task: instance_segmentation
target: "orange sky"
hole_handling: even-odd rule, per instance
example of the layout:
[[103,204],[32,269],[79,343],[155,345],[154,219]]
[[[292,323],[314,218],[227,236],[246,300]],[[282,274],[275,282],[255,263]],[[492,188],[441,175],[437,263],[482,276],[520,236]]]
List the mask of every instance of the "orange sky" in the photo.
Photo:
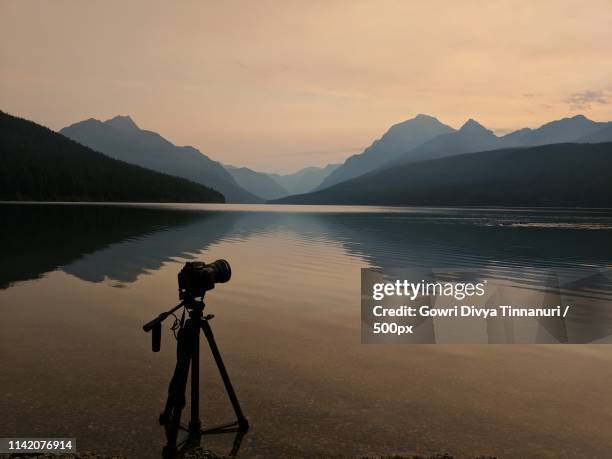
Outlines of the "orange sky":
[[612,1],[382,1],[196,1],[192,2],[114,1],[0,1],[0,109],[57,129],[89,117],[104,119],[127,113],[142,127],[159,132],[175,143],[193,145],[216,160],[266,171],[291,171],[304,166],[337,162],[368,145],[393,124],[425,112],[457,128],[470,116],[498,132],[526,126],[535,127],[549,120],[581,113],[595,120],[612,120]]

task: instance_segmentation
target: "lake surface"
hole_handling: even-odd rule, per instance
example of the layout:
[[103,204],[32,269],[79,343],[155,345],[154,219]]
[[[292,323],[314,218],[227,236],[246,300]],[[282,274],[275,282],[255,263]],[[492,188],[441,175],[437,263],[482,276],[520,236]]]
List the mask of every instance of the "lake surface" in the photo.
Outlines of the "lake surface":
[[[612,268],[612,210],[453,209],[289,206],[185,205],[3,204],[2,211],[0,278],[0,436],[30,437],[35,436],[76,437],[79,450],[146,458],[159,456],[166,437],[157,423],[175,361],[175,341],[166,322],[161,353],[153,354],[142,324],[177,303],[176,276],[184,261],[226,259],[232,264],[232,280],[207,293],[207,311],[214,314],[213,329],[243,408],[252,426],[241,442],[239,454],[248,457],[352,456],[447,452],[458,456],[493,455],[504,458],[609,457],[612,450],[612,348],[607,345],[360,345],[360,268],[397,266],[418,269],[453,266],[477,270],[486,276],[537,289],[550,269],[605,270]],[[215,425],[232,419],[233,413],[205,347],[202,351],[201,414],[204,424]],[[228,455],[235,439],[232,434],[203,437],[201,446]],[[594,293],[607,300],[612,299],[610,291],[603,286]]]

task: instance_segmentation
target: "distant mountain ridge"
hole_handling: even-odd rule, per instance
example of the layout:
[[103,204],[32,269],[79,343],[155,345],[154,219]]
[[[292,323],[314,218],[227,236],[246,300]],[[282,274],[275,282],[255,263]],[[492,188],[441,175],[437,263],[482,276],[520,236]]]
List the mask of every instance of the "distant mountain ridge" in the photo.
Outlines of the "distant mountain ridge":
[[288,194],[294,194],[305,193],[313,190],[320,186],[323,181],[341,165],[337,164],[329,164],[323,167],[318,167],[312,166],[303,168],[291,174],[283,174],[269,173],[268,175],[288,191]]
[[190,146],[176,146],[157,133],[141,129],[129,116],[117,116],[104,122],[93,118],[73,124],[60,130],[60,133],[86,146],[116,159],[167,174],[188,179],[220,191],[226,198],[228,202],[254,203],[263,201],[242,188],[222,165]]
[[289,195],[298,195],[326,189],[345,182],[364,184],[352,180],[386,170],[438,159],[478,152],[488,152],[511,148],[530,148],[543,145],[563,144],[568,142],[582,144],[612,141],[612,122],[595,122],[582,115],[578,115],[549,122],[535,129],[528,128],[520,129],[500,137],[472,118],[456,130],[431,116],[421,114],[411,119],[394,125],[379,139],[361,153],[350,157],[342,164],[323,167],[307,167],[295,173],[286,175],[258,172],[245,167],[224,166],[191,147],[176,146],[157,133],[141,129],[129,116],[119,116],[103,121],[91,118],[64,128],[59,132],[78,142],[113,158],[170,175],[185,178],[215,189],[224,194],[228,202],[253,203],[280,199]]
[[294,194],[305,193],[313,190],[318,187],[327,176],[340,165],[336,164],[330,164],[324,167],[307,167],[290,174],[283,174],[258,172],[246,167],[238,167],[230,165],[223,165],[226,169],[243,188],[255,195],[267,200],[276,199]]
[[386,165],[390,164],[419,161],[465,153],[495,149],[499,144],[499,139],[494,133],[483,126],[473,119],[469,119],[459,130],[438,136],[419,146],[400,155],[392,162],[387,163]]
[[420,114],[414,118],[394,125],[379,139],[375,141],[361,153],[351,156],[339,167],[330,174],[317,188],[321,189],[363,174],[382,166],[396,158],[400,155],[440,135],[453,132],[454,129],[442,123],[435,118],[428,115]]
[[224,165],[225,169],[231,174],[238,184],[254,195],[267,200],[280,198],[292,194],[283,187],[276,181],[267,174],[255,171],[246,167],[237,167],[229,165]]
[[137,124],[133,121],[131,117],[127,115],[118,115],[111,119],[105,121],[105,124],[123,130],[127,132],[134,131],[139,131],[140,129]]
[[609,207],[612,200],[612,143],[576,144],[561,143],[532,147],[523,147],[462,154],[418,162],[401,164],[375,171],[315,192],[287,197],[273,202],[283,204],[389,205],[444,206],[512,206],[527,207],[548,206],[571,207]]
[[219,192],[185,179],[167,175],[114,159],[95,151],[51,130],[30,121],[12,116],[0,111],[0,200],[39,201],[57,201],[180,202],[224,202],[224,198]]
[[[565,118],[547,123],[536,129],[525,128],[500,138],[504,147],[519,146],[534,146],[550,144],[573,142],[579,141],[583,138],[587,137],[608,126],[612,125],[610,122],[596,122],[589,119],[582,115],[577,115],[570,118]],[[521,142],[517,144],[509,140],[511,136],[520,132],[522,133],[520,136]]]
[[573,142],[582,143],[585,138],[610,125],[610,123],[599,123],[588,119],[582,115],[578,115],[571,118],[565,118],[547,123],[536,129],[524,128],[499,137],[473,119],[468,120],[459,130],[453,133],[440,136],[418,147],[399,156],[396,162],[388,163],[384,167],[389,167],[396,164],[421,161],[467,153],[515,147],[528,147]]
[[[549,122],[536,129],[524,128],[499,137],[473,119],[469,119],[459,130],[455,130],[441,123],[435,118],[425,115],[418,115],[417,117],[394,126],[380,139],[362,153],[352,156],[318,187],[319,190],[361,175],[377,170],[404,164],[467,153],[513,147],[527,147],[570,142],[585,143],[610,140],[612,134],[609,130],[612,122],[595,122],[581,115]],[[404,129],[408,126],[415,127],[417,121],[446,131],[408,149],[408,142],[400,143],[406,149],[399,151],[401,147],[396,145],[397,150],[390,153],[383,148],[385,138],[395,129]],[[406,136],[413,135],[411,130]],[[352,166],[357,163],[359,167]],[[413,143],[419,143],[412,139]]]

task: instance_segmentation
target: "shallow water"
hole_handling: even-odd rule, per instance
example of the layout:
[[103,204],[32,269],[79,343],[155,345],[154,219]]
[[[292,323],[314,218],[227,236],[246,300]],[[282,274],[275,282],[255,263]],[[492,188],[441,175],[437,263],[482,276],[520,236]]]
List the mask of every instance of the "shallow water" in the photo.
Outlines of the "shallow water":
[[[460,457],[479,454],[503,457],[607,457],[612,447],[612,397],[608,389],[612,376],[612,350],[608,345],[541,346],[360,345],[360,268],[396,266],[425,269],[443,267],[473,268],[486,276],[537,289],[550,269],[609,269],[612,265],[612,210],[395,208],[314,206],[0,204],[2,215],[0,277],[0,362],[0,436],[42,436],[77,437],[78,450],[138,457],[159,457],[164,441],[163,429],[156,425],[174,364],[174,339],[166,323],[161,354],[150,353],[150,337],[140,330],[142,324],[176,303],[176,274],[185,260],[227,258],[233,267],[233,278],[207,294],[207,312],[215,314],[212,326],[252,430],[242,439],[239,454],[249,457],[287,457],[449,452]],[[232,420],[232,412],[209,356],[203,349],[201,417],[206,425]],[[201,445],[223,455],[232,450],[233,434],[204,437]],[[609,289],[594,292],[606,300],[612,299]]]

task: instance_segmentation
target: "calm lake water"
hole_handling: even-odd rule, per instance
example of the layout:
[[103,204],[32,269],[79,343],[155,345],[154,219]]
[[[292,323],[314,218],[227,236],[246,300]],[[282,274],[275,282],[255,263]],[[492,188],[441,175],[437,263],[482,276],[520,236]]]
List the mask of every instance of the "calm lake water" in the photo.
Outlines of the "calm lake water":
[[[453,209],[207,205],[2,205],[0,274],[0,436],[77,437],[79,450],[147,458],[160,456],[165,437],[157,422],[175,362],[175,342],[166,322],[161,353],[153,354],[142,324],[177,303],[176,274],[186,260],[227,258],[233,269],[233,278],[207,294],[207,312],[215,314],[212,326],[244,410],[252,426],[240,445],[239,454],[248,457],[296,457],[447,452],[458,456],[493,455],[504,458],[610,457],[612,446],[612,348],[607,345],[508,346],[498,345],[360,345],[360,268],[396,266],[424,269],[453,266],[475,269],[487,276],[536,289],[548,269],[603,270],[612,268],[612,210]],[[205,347],[202,351],[201,416],[205,424],[213,425],[232,420],[233,413]],[[203,437],[202,446],[220,454],[228,454],[235,440],[232,434]],[[596,295],[612,299],[604,287]]]

